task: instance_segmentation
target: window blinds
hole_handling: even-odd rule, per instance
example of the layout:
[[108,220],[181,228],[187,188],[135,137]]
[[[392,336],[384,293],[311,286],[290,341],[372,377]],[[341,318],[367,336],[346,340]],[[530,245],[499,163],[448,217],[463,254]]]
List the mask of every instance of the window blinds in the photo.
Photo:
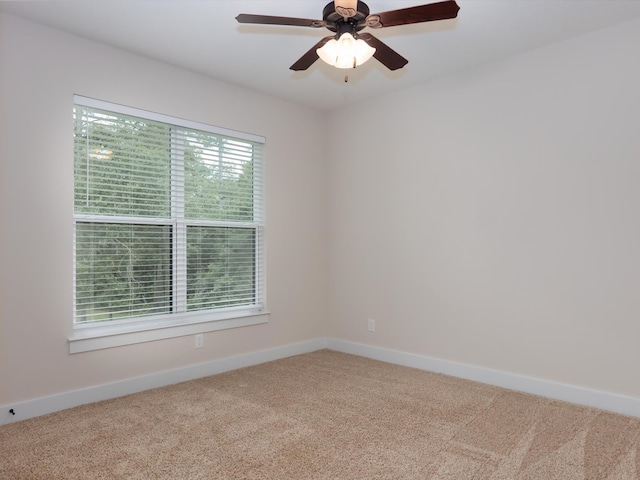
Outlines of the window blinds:
[[181,314],[192,311],[230,309],[242,307],[261,307],[264,301],[261,147],[263,138],[240,133],[233,137],[226,130],[76,96],[74,111],[74,286],[75,322],[79,323],[124,321],[151,316]]

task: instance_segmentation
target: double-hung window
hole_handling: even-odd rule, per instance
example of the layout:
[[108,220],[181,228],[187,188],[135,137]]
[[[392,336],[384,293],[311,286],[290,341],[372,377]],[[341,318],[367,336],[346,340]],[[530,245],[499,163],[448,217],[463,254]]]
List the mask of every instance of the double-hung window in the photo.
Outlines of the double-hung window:
[[261,160],[263,137],[229,130],[77,96],[74,100],[74,331],[70,348],[71,352],[265,322],[264,257]]

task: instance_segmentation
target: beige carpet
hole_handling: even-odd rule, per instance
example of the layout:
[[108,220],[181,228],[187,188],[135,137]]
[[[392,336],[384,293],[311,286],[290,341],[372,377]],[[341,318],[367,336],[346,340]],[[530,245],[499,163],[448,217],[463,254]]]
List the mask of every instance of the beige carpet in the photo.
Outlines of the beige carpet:
[[640,419],[618,415],[327,350],[323,350],[215,376],[80,407],[0,427],[0,479],[435,479],[545,479],[636,480],[640,478]]

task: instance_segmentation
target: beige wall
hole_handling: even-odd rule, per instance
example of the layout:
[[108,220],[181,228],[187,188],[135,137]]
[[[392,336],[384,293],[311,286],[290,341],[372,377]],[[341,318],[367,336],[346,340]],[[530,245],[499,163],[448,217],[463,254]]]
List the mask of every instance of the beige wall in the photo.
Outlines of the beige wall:
[[[639,160],[640,66],[637,61],[640,30],[638,21],[581,37],[332,113],[330,124],[321,113],[39,26],[5,15],[0,25],[0,406],[325,336],[639,398],[637,367],[640,363],[640,291]],[[67,353],[72,311],[71,228],[72,224],[71,101],[74,93],[267,136],[268,290],[270,324],[205,334],[205,349],[194,350],[192,336],[73,355]],[[331,147],[324,139],[343,137],[347,131],[356,141]],[[367,333],[367,318],[376,319],[376,333]]]
[[[5,15],[0,18],[0,128],[1,227],[0,242],[0,405],[27,400],[269,348],[326,336],[326,167],[322,153],[324,114],[68,35]],[[73,355],[69,355],[67,341],[72,329],[72,94],[87,96],[266,136],[268,305],[272,313],[269,324],[204,334],[204,349],[195,350],[192,336]]]
[[[640,318],[640,87],[640,21],[635,21],[465,72],[332,114],[328,138],[342,138],[346,131],[360,142],[340,146],[330,158],[330,331],[330,337],[640,398]],[[367,333],[367,318],[376,319],[376,333]]]

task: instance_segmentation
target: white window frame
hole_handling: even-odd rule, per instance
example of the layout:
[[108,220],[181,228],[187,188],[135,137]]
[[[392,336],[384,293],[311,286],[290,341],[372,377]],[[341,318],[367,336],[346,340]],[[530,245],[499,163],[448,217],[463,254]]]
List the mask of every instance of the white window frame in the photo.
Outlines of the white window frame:
[[[261,205],[257,231],[256,259],[257,269],[256,280],[262,293],[262,304],[245,307],[235,307],[224,309],[177,313],[146,318],[95,324],[79,324],[74,322],[72,335],[69,339],[69,353],[71,354],[201,333],[266,323],[270,315],[266,307],[264,219],[264,206]],[[124,115],[130,115],[181,127],[208,132],[218,135],[265,144],[265,138],[261,136],[209,125],[201,123],[82,96],[74,95],[74,105],[96,108]],[[74,215],[74,229],[76,220],[88,219],[80,215]],[[254,200],[262,203],[265,194],[261,191],[261,196]],[[74,293],[75,291],[75,265],[74,267]],[[259,173],[263,175],[264,163]],[[264,189],[263,179],[258,179]]]

